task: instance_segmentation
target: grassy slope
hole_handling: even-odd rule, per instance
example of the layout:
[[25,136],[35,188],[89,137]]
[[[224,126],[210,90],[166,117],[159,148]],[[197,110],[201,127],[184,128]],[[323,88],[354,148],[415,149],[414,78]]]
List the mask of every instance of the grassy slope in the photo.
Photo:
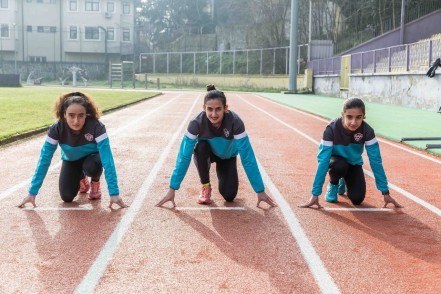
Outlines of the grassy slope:
[[35,87],[31,88],[0,88],[0,140],[24,132],[37,129],[48,126],[53,123],[55,119],[52,112],[52,108],[56,100],[60,94],[75,91],[84,91],[92,96],[102,110],[105,110],[136,101],[156,95],[158,93],[148,92],[141,92],[118,90],[84,89],[72,88],[54,88]]

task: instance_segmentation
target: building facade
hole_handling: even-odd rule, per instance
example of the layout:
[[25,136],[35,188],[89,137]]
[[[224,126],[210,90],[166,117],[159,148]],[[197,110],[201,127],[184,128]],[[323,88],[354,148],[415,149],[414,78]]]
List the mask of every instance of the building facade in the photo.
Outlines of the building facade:
[[97,63],[120,62],[122,58],[133,54],[135,32],[134,34],[135,12],[134,1],[108,0],[0,0],[0,61],[8,61],[38,63],[52,62],[57,63]]

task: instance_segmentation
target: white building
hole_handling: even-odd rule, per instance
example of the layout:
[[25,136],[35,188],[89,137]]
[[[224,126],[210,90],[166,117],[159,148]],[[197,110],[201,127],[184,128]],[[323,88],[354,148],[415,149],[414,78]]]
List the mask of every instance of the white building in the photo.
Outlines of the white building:
[[5,61],[32,62],[56,62],[103,63],[108,61],[119,62],[122,55],[133,55],[134,45],[134,26],[135,12],[134,1],[108,0],[0,0],[0,59]]

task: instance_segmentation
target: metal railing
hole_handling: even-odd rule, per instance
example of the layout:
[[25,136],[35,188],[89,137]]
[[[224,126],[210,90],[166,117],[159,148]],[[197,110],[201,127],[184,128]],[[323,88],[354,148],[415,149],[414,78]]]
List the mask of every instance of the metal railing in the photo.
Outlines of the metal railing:
[[[253,75],[288,75],[289,71],[289,46],[272,48],[233,50],[215,51],[183,52],[170,52],[148,53],[141,53],[139,57],[139,73],[145,73],[188,74],[221,74],[225,75],[230,74]],[[298,50],[300,58],[298,60],[297,72],[302,74],[306,66],[306,57],[308,53],[308,44],[298,45]]]
[[[373,73],[419,72],[426,71],[432,62],[437,58],[441,56],[441,38],[439,39],[431,39],[409,44],[402,45],[351,54],[351,64],[350,73],[358,73],[375,74]],[[308,67],[313,68],[313,75],[325,75],[340,74],[341,57],[335,57],[315,60],[308,62]]]

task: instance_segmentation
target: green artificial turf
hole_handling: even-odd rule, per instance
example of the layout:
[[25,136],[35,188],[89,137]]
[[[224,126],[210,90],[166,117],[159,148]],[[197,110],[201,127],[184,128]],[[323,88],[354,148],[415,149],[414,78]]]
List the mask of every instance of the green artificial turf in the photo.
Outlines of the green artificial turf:
[[0,140],[11,137],[15,135],[42,128],[51,125],[55,120],[52,110],[54,103],[61,94],[76,91],[81,91],[90,94],[102,111],[110,109],[154,96],[158,94],[153,92],[129,91],[109,89],[89,89],[67,88],[51,88],[39,87],[17,88],[0,88]]

